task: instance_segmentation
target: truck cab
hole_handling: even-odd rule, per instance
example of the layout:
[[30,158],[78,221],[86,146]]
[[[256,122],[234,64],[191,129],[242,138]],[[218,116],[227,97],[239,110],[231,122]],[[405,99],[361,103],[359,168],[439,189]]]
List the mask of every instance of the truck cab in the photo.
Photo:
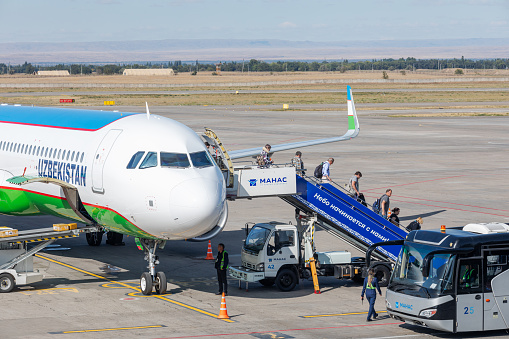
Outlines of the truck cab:
[[298,282],[299,273],[297,267],[299,263],[299,243],[297,230],[295,226],[281,223],[262,223],[254,225],[246,239],[241,254],[242,267],[236,268],[230,267],[230,275],[236,278],[240,278],[245,277],[244,281],[253,282],[258,281],[266,286],[272,286],[275,282],[280,290],[292,290]]
[[[300,278],[306,279],[312,276],[308,262],[313,257],[316,263],[316,272],[318,276],[334,276],[338,278],[354,278],[351,273],[353,270],[351,253],[346,251],[322,252],[315,252],[313,239],[312,224],[304,224],[299,222],[297,226],[275,222],[255,224],[249,232],[242,248],[241,257],[242,266],[229,268],[230,277],[247,282],[259,282],[265,286],[271,286],[275,284],[282,291],[292,291],[298,283]],[[360,273],[360,266],[355,270]]]

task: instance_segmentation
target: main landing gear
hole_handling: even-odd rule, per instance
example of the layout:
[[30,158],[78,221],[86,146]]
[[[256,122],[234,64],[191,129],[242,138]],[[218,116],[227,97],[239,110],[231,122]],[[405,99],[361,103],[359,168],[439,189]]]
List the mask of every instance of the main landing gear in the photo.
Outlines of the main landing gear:
[[159,262],[158,258],[155,254],[157,248],[163,249],[165,245],[166,241],[146,239],[139,239],[140,243],[142,244],[145,255],[144,259],[148,261],[148,266],[149,272],[145,272],[141,275],[140,282],[140,287],[144,295],[151,295],[154,287],[157,294],[165,294],[167,290],[167,282],[166,277],[164,272],[156,272],[155,266],[160,263]]

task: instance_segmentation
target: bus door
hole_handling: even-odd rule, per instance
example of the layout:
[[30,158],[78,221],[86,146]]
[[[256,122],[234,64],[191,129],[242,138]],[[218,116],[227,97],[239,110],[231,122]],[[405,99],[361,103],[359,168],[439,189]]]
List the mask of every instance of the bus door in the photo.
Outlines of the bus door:
[[484,276],[483,280],[484,284],[484,330],[493,330],[509,328],[509,286],[507,282],[509,279],[509,249],[505,248],[496,248],[494,249],[487,249],[483,250],[484,264]]
[[457,317],[456,332],[475,331],[483,331],[483,316],[484,310],[482,284],[482,258],[467,258],[459,260],[456,280],[457,306]]

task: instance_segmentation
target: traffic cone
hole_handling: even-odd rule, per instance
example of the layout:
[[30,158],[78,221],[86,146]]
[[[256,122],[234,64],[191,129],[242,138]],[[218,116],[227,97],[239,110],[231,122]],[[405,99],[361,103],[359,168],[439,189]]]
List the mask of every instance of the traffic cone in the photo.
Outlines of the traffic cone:
[[211,242],[209,239],[208,248],[207,255],[205,259],[208,260],[214,260],[214,257],[212,251]]
[[225,293],[223,293],[222,296],[221,303],[220,312],[217,318],[220,319],[229,319],[229,317],[227,313],[227,311],[225,299]]

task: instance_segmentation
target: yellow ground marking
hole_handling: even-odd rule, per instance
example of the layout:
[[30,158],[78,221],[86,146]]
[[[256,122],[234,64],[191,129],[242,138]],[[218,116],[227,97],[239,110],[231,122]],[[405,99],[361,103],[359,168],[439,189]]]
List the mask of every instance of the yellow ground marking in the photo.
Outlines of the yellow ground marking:
[[[106,283],[101,285],[101,287],[117,289],[123,288],[127,288],[125,286],[121,285],[116,282],[112,283]],[[137,283],[133,282],[131,283],[122,283],[125,284],[133,284],[129,286],[132,287],[130,288],[136,289],[138,285]],[[117,286],[114,286],[115,285]]]
[[17,292],[26,295],[40,295],[53,294],[51,295],[60,294],[57,292],[70,292],[79,293],[78,289],[74,288],[48,288],[50,289],[30,290],[26,290]]
[[78,333],[97,332],[109,331],[128,330],[140,329],[157,328],[162,328],[167,326],[161,325],[148,325],[150,326],[146,326],[126,327],[116,328],[100,329],[80,330],[59,332],[59,333],[66,334]]
[[[117,284],[136,291],[141,293],[141,289],[119,281],[114,281],[100,275],[95,274],[65,263],[43,256],[39,254],[35,254],[36,257],[58,264],[83,273],[100,279],[105,280],[112,284]],[[160,299],[174,304],[197,312],[217,319],[217,315],[195,307],[170,299],[160,295],[152,295],[152,297]],[[227,319],[220,319],[226,322],[234,322],[234,321]]]
[[[310,318],[325,317],[342,316],[355,315],[368,314],[368,312],[355,312],[351,313],[334,314],[316,315],[300,316],[303,318]],[[388,311],[379,311],[376,313],[385,313]]]

